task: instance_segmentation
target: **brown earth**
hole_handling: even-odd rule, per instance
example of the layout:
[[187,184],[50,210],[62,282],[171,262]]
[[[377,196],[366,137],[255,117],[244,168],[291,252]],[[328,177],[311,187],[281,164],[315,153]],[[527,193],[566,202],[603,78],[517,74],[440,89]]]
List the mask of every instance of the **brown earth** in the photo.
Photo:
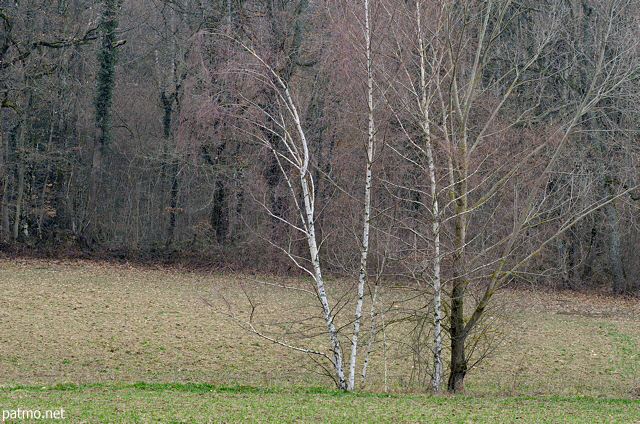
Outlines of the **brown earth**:
[[[247,331],[245,323],[251,316],[256,329],[293,345],[329,351],[313,299],[302,290],[291,291],[256,283],[242,277],[203,272],[189,272],[176,269],[156,269],[82,261],[1,259],[0,269],[0,384],[72,383],[156,381],[191,381],[225,383],[329,385],[329,381],[313,360],[318,358],[278,346]],[[640,384],[640,351],[640,303],[634,298],[617,298],[568,292],[542,292],[517,290],[500,293],[494,315],[500,325],[492,327],[495,352],[470,371],[467,381],[470,392],[621,396],[633,395]],[[396,391],[415,390],[416,362],[399,347],[408,343],[402,331],[390,326],[385,334],[389,388]],[[369,371],[369,389],[380,390],[383,384],[384,367],[382,337],[378,334]],[[271,279],[271,281],[309,289],[309,280]],[[341,292],[349,282],[329,282],[330,295]]]
[[[187,272],[133,268],[126,265],[108,265],[85,261],[68,263],[27,260],[0,261],[0,381],[21,383],[70,381],[78,383],[110,381],[248,381],[265,378],[265,372],[252,364],[259,360],[268,363],[260,348],[250,343],[257,343],[235,324],[214,311],[204,300],[203,293],[210,293],[216,287],[235,283],[226,277],[207,277]],[[287,358],[289,352],[281,352]]]

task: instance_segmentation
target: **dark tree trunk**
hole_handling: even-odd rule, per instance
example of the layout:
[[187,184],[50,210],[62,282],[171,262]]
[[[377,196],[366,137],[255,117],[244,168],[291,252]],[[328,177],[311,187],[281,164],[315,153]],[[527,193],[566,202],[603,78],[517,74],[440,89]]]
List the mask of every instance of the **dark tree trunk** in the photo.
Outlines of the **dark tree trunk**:
[[467,370],[467,361],[465,351],[465,342],[466,340],[463,311],[464,304],[463,300],[464,292],[464,288],[461,281],[454,282],[451,301],[451,326],[450,330],[451,344],[451,356],[450,373],[448,383],[448,390],[451,392],[459,392],[464,390],[464,380]]
[[210,218],[211,229],[215,236],[217,242],[221,244],[225,241],[229,233],[229,191],[226,186],[226,178],[223,172],[228,160],[225,150],[227,144],[223,141],[216,149],[215,158],[209,153],[209,149],[205,146],[202,147],[203,155],[205,159],[217,176],[214,186],[212,201],[212,208]]
[[98,189],[101,177],[103,150],[109,145],[111,138],[111,114],[110,110],[112,103],[113,91],[115,84],[115,77],[116,47],[124,42],[117,42],[116,31],[118,26],[117,13],[119,6],[119,0],[104,0],[101,25],[102,37],[102,45],[98,55],[99,68],[97,78],[97,90],[94,102],[95,104],[96,136],[94,142],[94,148],[92,166],[90,177],[90,186],[86,217],[86,228],[91,237],[95,237],[97,229]]
[[464,306],[464,298],[467,287],[467,281],[465,273],[466,218],[467,206],[467,188],[466,173],[464,169],[458,170],[461,179],[456,184],[455,191],[458,197],[456,204],[455,252],[453,258],[453,276],[451,298],[450,333],[451,343],[451,355],[450,374],[447,388],[451,392],[458,392],[464,390],[464,380],[467,370],[467,360],[465,346],[467,331],[465,327]]
[[574,250],[575,238],[572,232],[567,233],[569,234],[556,238],[556,243],[561,274],[562,286],[565,289],[574,289],[574,284],[573,280],[574,274],[575,253]]
[[224,184],[219,178],[216,182],[213,198],[213,204],[210,221],[211,226],[215,234],[216,241],[220,244],[224,242],[228,234],[228,228],[229,222],[228,217],[227,196]]
[[[94,148],[92,160],[92,165],[90,177],[90,189],[87,209],[86,218],[86,227],[92,236],[97,227],[96,223],[97,219],[97,202],[99,181],[102,167],[103,145],[98,142],[94,143]],[[98,130],[99,134],[102,131]]]
[[[178,190],[178,163],[177,158],[173,157],[169,154],[171,134],[173,106],[174,102],[177,98],[177,92],[168,94],[164,90],[161,94],[161,99],[163,110],[163,124],[164,158],[161,170],[161,181],[165,181],[167,172],[166,168],[171,162],[171,169],[169,170],[170,178],[169,219],[167,230],[167,237],[165,246],[168,247],[172,245],[174,240],[176,221],[176,214]],[[164,209],[165,196],[164,198],[164,190],[161,199],[161,205]]]
[[593,271],[593,264],[595,257],[595,253],[593,253],[593,249],[596,245],[597,228],[595,222],[591,224],[590,242],[589,242],[587,254],[584,262],[580,278],[583,280],[589,279],[592,275]]
[[17,182],[17,191],[15,207],[14,212],[14,219],[12,231],[12,237],[14,241],[18,239],[21,219],[22,211],[22,206],[24,194],[24,158],[22,157],[24,152],[20,151],[16,158],[17,162],[17,176],[16,174]]
[[[615,294],[625,294],[628,285],[621,253],[621,240],[620,219],[614,201],[612,200],[604,206],[603,210],[609,234],[609,251],[610,267],[612,276],[613,290]],[[602,186],[603,199],[606,198],[613,199],[613,194],[609,178],[605,176]]]
[[14,213],[14,220],[12,230],[12,237],[14,241],[18,239],[22,214],[23,214],[22,205],[23,207],[24,191],[25,168],[26,154],[26,147],[28,132],[27,127],[30,121],[31,103],[31,90],[27,90],[27,98],[25,102],[26,106],[26,112],[20,124],[20,135],[17,137],[15,149],[16,173],[16,181],[17,189]]
[[171,190],[170,194],[169,217],[168,238],[167,236],[166,248],[172,245],[174,241],[175,234],[176,220],[176,213],[178,193],[178,162],[175,158],[172,164],[171,175]]

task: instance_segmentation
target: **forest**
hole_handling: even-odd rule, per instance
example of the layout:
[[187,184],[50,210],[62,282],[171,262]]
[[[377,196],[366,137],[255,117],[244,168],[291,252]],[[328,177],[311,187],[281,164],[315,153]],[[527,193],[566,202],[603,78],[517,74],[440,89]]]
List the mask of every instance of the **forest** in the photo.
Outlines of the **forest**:
[[356,282],[351,358],[356,356],[363,297],[371,296],[371,320],[379,283],[396,280],[426,299],[423,314],[433,321],[433,388],[440,387],[442,330],[451,344],[448,390],[461,391],[475,337],[496,290],[520,285],[596,291],[621,296],[640,290],[639,162],[640,4],[635,0],[404,0],[2,0],[0,19],[0,236],[6,249],[27,248],[45,252],[99,249],[161,257],[199,255],[230,269],[311,276],[328,332],[337,387],[354,388],[353,363],[343,365],[337,331],[324,288],[325,277],[352,277]]

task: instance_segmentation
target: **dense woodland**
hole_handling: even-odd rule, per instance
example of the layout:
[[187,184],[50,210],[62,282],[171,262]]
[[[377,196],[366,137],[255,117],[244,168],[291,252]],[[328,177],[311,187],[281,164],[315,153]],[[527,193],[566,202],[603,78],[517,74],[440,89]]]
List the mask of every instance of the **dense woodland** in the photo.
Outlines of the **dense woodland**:
[[[639,133],[640,6],[636,0],[419,1],[188,0],[3,0],[0,18],[1,127],[0,176],[0,234],[6,245],[24,245],[47,251],[103,247],[161,255],[192,251],[232,266],[290,273],[313,268],[335,275],[358,276],[369,283],[382,277],[410,283],[425,293],[443,293],[448,335],[464,345],[496,289],[514,283],[543,284],[570,289],[592,288],[624,295],[640,288]],[[460,388],[467,368],[464,349],[458,359],[452,357],[449,389]],[[464,299],[472,303],[468,317]]]
[[[310,146],[319,227],[331,272],[349,272],[362,206],[364,144],[367,134],[366,73],[360,3],[292,1],[29,1],[3,1],[0,52],[2,113],[1,186],[1,232],[3,240],[42,245],[82,240],[106,246],[145,250],[194,249],[246,266],[288,267],[277,247],[306,248],[279,218],[291,218],[291,200],[274,157],[261,140],[277,129],[278,99],[242,46],[251,45],[279,74],[296,97]],[[543,236],[568,227],[524,266],[517,277],[527,281],[614,288],[619,293],[639,286],[637,185],[638,147],[637,17],[633,1],[568,1],[494,2],[480,59],[473,57],[485,2],[452,2],[448,5],[372,2],[374,107],[377,144],[373,165],[374,250],[379,261],[388,256],[399,273],[404,259],[426,256],[433,217],[422,119],[430,124],[438,199],[443,211],[456,206],[452,184],[469,183],[467,227],[468,250],[476,252],[512,230],[514,211],[544,168],[569,125],[570,133],[535,197],[526,234],[516,243],[521,251],[538,248]],[[471,152],[459,159],[451,101],[453,89],[466,94],[469,84],[478,84],[468,102],[465,133]],[[420,104],[420,47],[427,61],[426,109]],[[445,30],[458,42],[454,65],[448,62]],[[468,164],[465,178],[457,176],[451,158]],[[443,218],[447,232],[455,232],[455,223]],[[574,122],[575,110],[587,105]]]

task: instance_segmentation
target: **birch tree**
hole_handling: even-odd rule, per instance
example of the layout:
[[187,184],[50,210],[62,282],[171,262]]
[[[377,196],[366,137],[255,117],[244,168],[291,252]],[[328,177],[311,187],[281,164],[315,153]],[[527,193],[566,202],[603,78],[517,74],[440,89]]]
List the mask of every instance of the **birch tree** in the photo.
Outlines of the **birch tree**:
[[[369,251],[369,244],[372,213],[371,209],[372,177],[372,170],[374,159],[374,151],[376,144],[376,125],[374,117],[374,80],[371,13],[371,0],[364,0],[364,46],[366,77],[365,90],[366,94],[367,126],[365,145],[365,171],[363,213],[363,226],[360,253],[360,268],[358,274],[357,298],[352,337],[349,368],[349,375],[347,389],[353,390],[355,382],[356,363],[358,342],[360,330],[360,321],[362,317],[362,309],[364,290],[368,275],[367,263]],[[364,381],[366,373],[363,369],[362,380]],[[372,327],[373,325],[373,305],[372,303]]]
[[[376,143],[376,133],[374,93],[374,80],[371,11],[371,0],[365,0],[362,12],[363,21],[361,29],[364,43],[353,43],[362,47],[356,52],[363,57],[366,127],[363,139],[364,155],[364,194],[362,204],[362,230],[359,249],[359,267],[355,297],[355,307],[348,363],[344,357],[339,332],[335,322],[337,312],[328,297],[323,276],[320,245],[316,228],[317,216],[316,191],[312,169],[313,163],[312,152],[302,118],[300,108],[290,87],[291,74],[287,72],[283,77],[253,47],[243,46],[262,71],[252,67],[250,73],[268,85],[277,96],[278,103],[272,115],[255,101],[245,98],[259,113],[268,114],[268,121],[276,124],[275,129],[266,124],[258,124],[259,130],[253,133],[272,153],[280,173],[290,192],[290,198],[298,218],[294,221],[274,213],[265,203],[265,210],[274,218],[279,220],[304,236],[308,249],[308,265],[285,246],[280,249],[298,267],[313,278],[315,295],[320,305],[331,346],[332,355],[293,346],[274,339],[269,339],[287,347],[323,356],[331,361],[334,370],[336,385],[343,390],[354,390],[358,351],[360,340],[363,300],[368,277],[368,257],[370,246],[372,176]],[[366,367],[362,366],[361,381],[366,379]],[[373,326],[375,300],[370,307]],[[254,326],[249,323],[252,330],[262,335]]]
[[[338,388],[343,390],[350,389],[345,373],[341,346],[332,310],[329,303],[323,278],[315,226],[316,212],[313,177],[310,171],[311,162],[309,146],[297,106],[288,87],[283,80],[254,50],[247,46],[247,50],[267,72],[266,81],[272,81],[272,88],[277,92],[280,105],[284,112],[279,116],[272,116],[271,120],[277,124],[280,130],[276,133],[283,148],[273,143],[271,138],[260,136],[261,141],[273,154],[287,186],[291,192],[291,197],[294,203],[294,210],[299,214],[300,226],[293,222],[284,221],[303,234],[306,239],[308,247],[310,267],[305,266],[286,249],[282,250],[297,266],[310,275],[313,279],[318,300],[321,306],[333,353],[333,359],[326,354],[321,354],[331,360],[335,371],[335,377]],[[301,190],[299,202],[297,189]],[[273,216],[279,219],[285,219],[278,216]],[[288,173],[287,168],[294,171]]]
[[[442,326],[441,223],[440,199],[443,189],[440,184],[435,155],[445,144],[433,130],[432,115],[443,82],[435,79],[447,80],[444,59],[444,46],[441,39],[444,24],[442,20],[443,6],[419,1],[402,7],[389,5],[386,19],[397,22],[391,28],[391,57],[401,66],[398,72],[385,72],[384,85],[387,89],[387,101],[400,128],[399,138],[405,146],[392,147],[394,153],[412,168],[419,184],[401,185],[402,190],[412,194],[410,199],[399,200],[426,210],[425,220],[432,225],[428,233],[399,221],[399,225],[409,230],[414,239],[412,249],[418,250],[418,244],[427,246],[420,258],[413,255],[417,262],[411,265],[406,260],[405,267],[410,270],[410,277],[416,281],[425,298],[431,300],[433,315],[431,321],[433,328],[431,390],[437,393],[440,389],[442,374]],[[395,184],[389,180],[386,184]]]

